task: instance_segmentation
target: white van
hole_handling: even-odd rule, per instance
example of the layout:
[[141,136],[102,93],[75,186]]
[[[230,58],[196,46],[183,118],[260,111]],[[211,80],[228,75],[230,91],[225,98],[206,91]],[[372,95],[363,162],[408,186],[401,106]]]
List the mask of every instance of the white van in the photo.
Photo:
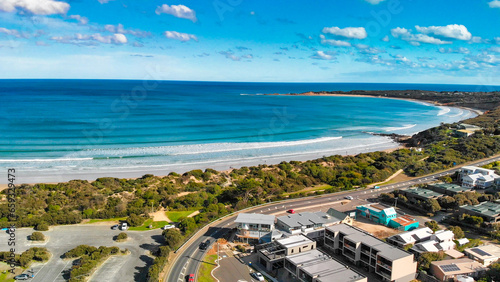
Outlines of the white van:
[[128,226],[126,222],[122,222],[124,223],[121,223],[120,228],[122,230],[127,230],[128,228]]

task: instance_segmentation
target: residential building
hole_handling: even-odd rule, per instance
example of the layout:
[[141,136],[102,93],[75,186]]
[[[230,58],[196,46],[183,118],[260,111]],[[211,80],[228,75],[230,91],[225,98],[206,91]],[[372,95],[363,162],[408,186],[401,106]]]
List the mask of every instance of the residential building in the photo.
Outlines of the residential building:
[[275,231],[275,216],[271,215],[258,214],[252,213],[239,213],[235,221],[237,223],[237,227],[236,237],[240,240],[246,242],[250,242],[271,241],[273,237],[273,231]]
[[368,204],[356,207],[358,214],[371,220],[377,223],[382,224],[387,226],[390,220],[396,218],[397,216],[396,212],[394,208],[385,206],[379,203],[375,203],[373,204]]
[[416,204],[420,201],[425,201],[431,199],[437,199],[446,195],[431,190],[418,187],[412,187],[412,188],[401,190],[401,193],[404,194],[411,203]]
[[409,245],[414,245],[421,242],[430,240],[434,232],[428,227],[424,227],[417,229],[411,231],[398,234],[387,238],[386,241],[391,244],[403,248]]
[[450,196],[453,196],[459,193],[470,192],[468,191],[473,191],[473,189],[468,187],[464,187],[456,184],[446,183],[435,183],[433,184],[429,184],[426,188],[436,192]]
[[496,245],[488,244],[490,245],[478,246],[480,247],[469,248],[464,250],[465,254],[470,258],[475,260],[482,264],[484,266],[488,266],[492,263],[496,261],[500,258],[500,248]]
[[458,125],[458,129],[467,130],[474,132],[482,129],[481,128],[481,127],[475,125],[465,124],[467,123],[462,123]]
[[462,186],[465,187],[470,188],[485,189],[494,186],[497,179],[500,179],[500,176],[499,176],[495,174],[489,175],[485,175],[478,173],[477,174],[467,175],[463,177],[462,182]]
[[453,259],[449,260],[435,261],[431,263],[430,272],[433,275],[440,281],[446,281],[453,280],[459,276],[464,275],[472,277],[477,278],[483,274],[487,270],[484,266],[477,262],[468,258],[462,258],[460,259]]
[[[352,212],[349,212],[345,213],[332,208],[328,208],[330,209],[326,213],[340,220],[340,223],[344,223],[347,224],[352,225],[355,218],[351,216]],[[355,217],[355,211],[353,212],[354,217]]]
[[476,205],[467,205],[459,207],[459,212],[464,213],[475,216],[479,216],[483,218],[485,222],[493,223],[500,221],[500,204],[494,202],[490,202],[482,202]]
[[267,271],[272,271],[283,267],[284,259],[286,256],[310,251],[316,249],[316,242],[310,239],[303,235],[296,235],[285,238],[276,240],[267,244],[263,244],[256,246],[259,258],[259,263],[266,267]]
[[286,235],[307,234],[307,236],[312,239],[316,239],[318,238],[323,242],[324,232],[324,228],[331,225],[340,224],[344,219],[335,217],[327,213],[321,212],[301,212],[303,213],[289,214],[277,218],[276,227],[277,228],[289,234],[284,234]]
[[345,259],[372,272],[376,273],[379,279],[384,281],[407,282],[413,280],[416,272],[417,264],[414,260],[414,255],[404,251],[383,241],[360,229],[344,224],[340,224],[326,228],[325,233],[324,249],[340,255]]
[[349,268],[325,254],[317,250],[313,250],[308,252],[287,256],[284,263],[284,269],[293,277],[304,282],[330,282],[334,281],[351,282],[368,282],[367,278],[354,270]]
[[453,132],[456,137],[468,137],[474,134],[474,131],[462,129],[457,129],[459,130],[454,130]]
[[418,228],[419,224],[419,222],[413,217],[409,215],[403,215],[403,216],[395,218],[390,220],[388,226],[392,228],[404,231],[409,231]]

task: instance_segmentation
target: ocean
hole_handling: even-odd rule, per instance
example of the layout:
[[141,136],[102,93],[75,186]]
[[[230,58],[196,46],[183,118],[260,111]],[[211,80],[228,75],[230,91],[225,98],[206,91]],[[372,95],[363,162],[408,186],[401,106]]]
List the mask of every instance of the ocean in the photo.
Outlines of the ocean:
[[[437,107],[426,103],[403,100],[359,97],[280,96],[261,94],[268,93],[291,93],[313,91],[383,90],[412,89],[447,91],[469,91],[488,90],[472,85],[375,84],[343,83],[254,83],[100,80],[0,80],[0,131],[0,172],[12,168],[16,169],[17,183],[58,182],[79,179],[93,180],[99,177],[139,177],[147,173],[165,175],[172,171],[181,173],[193,169],[225,169],[247,165],[270,164],[293,160],[306,160],[334,154],[351,154],[392,148],[398,146],[387,137],[375,136],[369,133],[393,133],[410,135],[445,122],[453,122],[476,116],[472,111],[449,107]],[[0,183],[7,183],[6,176]],[[500,87],[488,87],[495,91]]]

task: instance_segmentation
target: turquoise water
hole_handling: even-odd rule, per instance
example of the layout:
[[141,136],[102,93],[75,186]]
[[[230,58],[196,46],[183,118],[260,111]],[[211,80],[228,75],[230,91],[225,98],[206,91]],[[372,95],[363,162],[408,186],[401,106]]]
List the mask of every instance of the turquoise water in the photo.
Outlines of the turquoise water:
[[437,107],[425,103],[391,99],[351,97],[271,96],[261,93],[283,93],[325,90],[388,89],[466,90],[475,86],[372,84],[334,84],[163,82],[80,80],[0,80],[0,128],[2,135],[0,142],[0,171],[12,167],[18,171],[19,182],[45,182],[63,181],[76,178],[91,179],[102,176],[135,177],[148,173],[165,174],[171,171],[181,172],[192,169],[209,167],[220,169],[262,163],[278,163],[283,160],[303,160],[334,154],[347,154],[391,148],[396,145],[388,138],[370,135],[366,132],[410,134],[435,126],[442,122],[458,121],[473,116],[471,112],[457,108]]

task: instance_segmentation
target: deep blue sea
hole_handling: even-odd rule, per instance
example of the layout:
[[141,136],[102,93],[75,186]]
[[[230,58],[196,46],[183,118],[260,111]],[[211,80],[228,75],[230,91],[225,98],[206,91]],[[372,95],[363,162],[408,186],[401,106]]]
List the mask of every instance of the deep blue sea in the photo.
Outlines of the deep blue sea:
[[[14,167],[18,173],[18,183],[53,182],[75,179],[93,179],[104,176],[137,177],[147,173],[164,175],[171,171],[183,172],[195,168],[210,168],[221,169],[263,163],[278,163],[284,160],[305,160],[333,154],[350,154],[396,147],[390,139],[372,135],[367,132],[410,134],[438,125],[442,122],[452,122],[475,116],[472,112],[458,108],[436,107],[426,103],[392,99],[353,97],[281,96],[261,95],[265,93],[290,93],[313,91],[418,89],[444,91],[491,91],[500,88],[459,85],[325,83],[254,83],[142,81],[118,80],[0,80],[0,131],[0,171]],[[5,183],[7,179],[0,179],[0,183]]]

